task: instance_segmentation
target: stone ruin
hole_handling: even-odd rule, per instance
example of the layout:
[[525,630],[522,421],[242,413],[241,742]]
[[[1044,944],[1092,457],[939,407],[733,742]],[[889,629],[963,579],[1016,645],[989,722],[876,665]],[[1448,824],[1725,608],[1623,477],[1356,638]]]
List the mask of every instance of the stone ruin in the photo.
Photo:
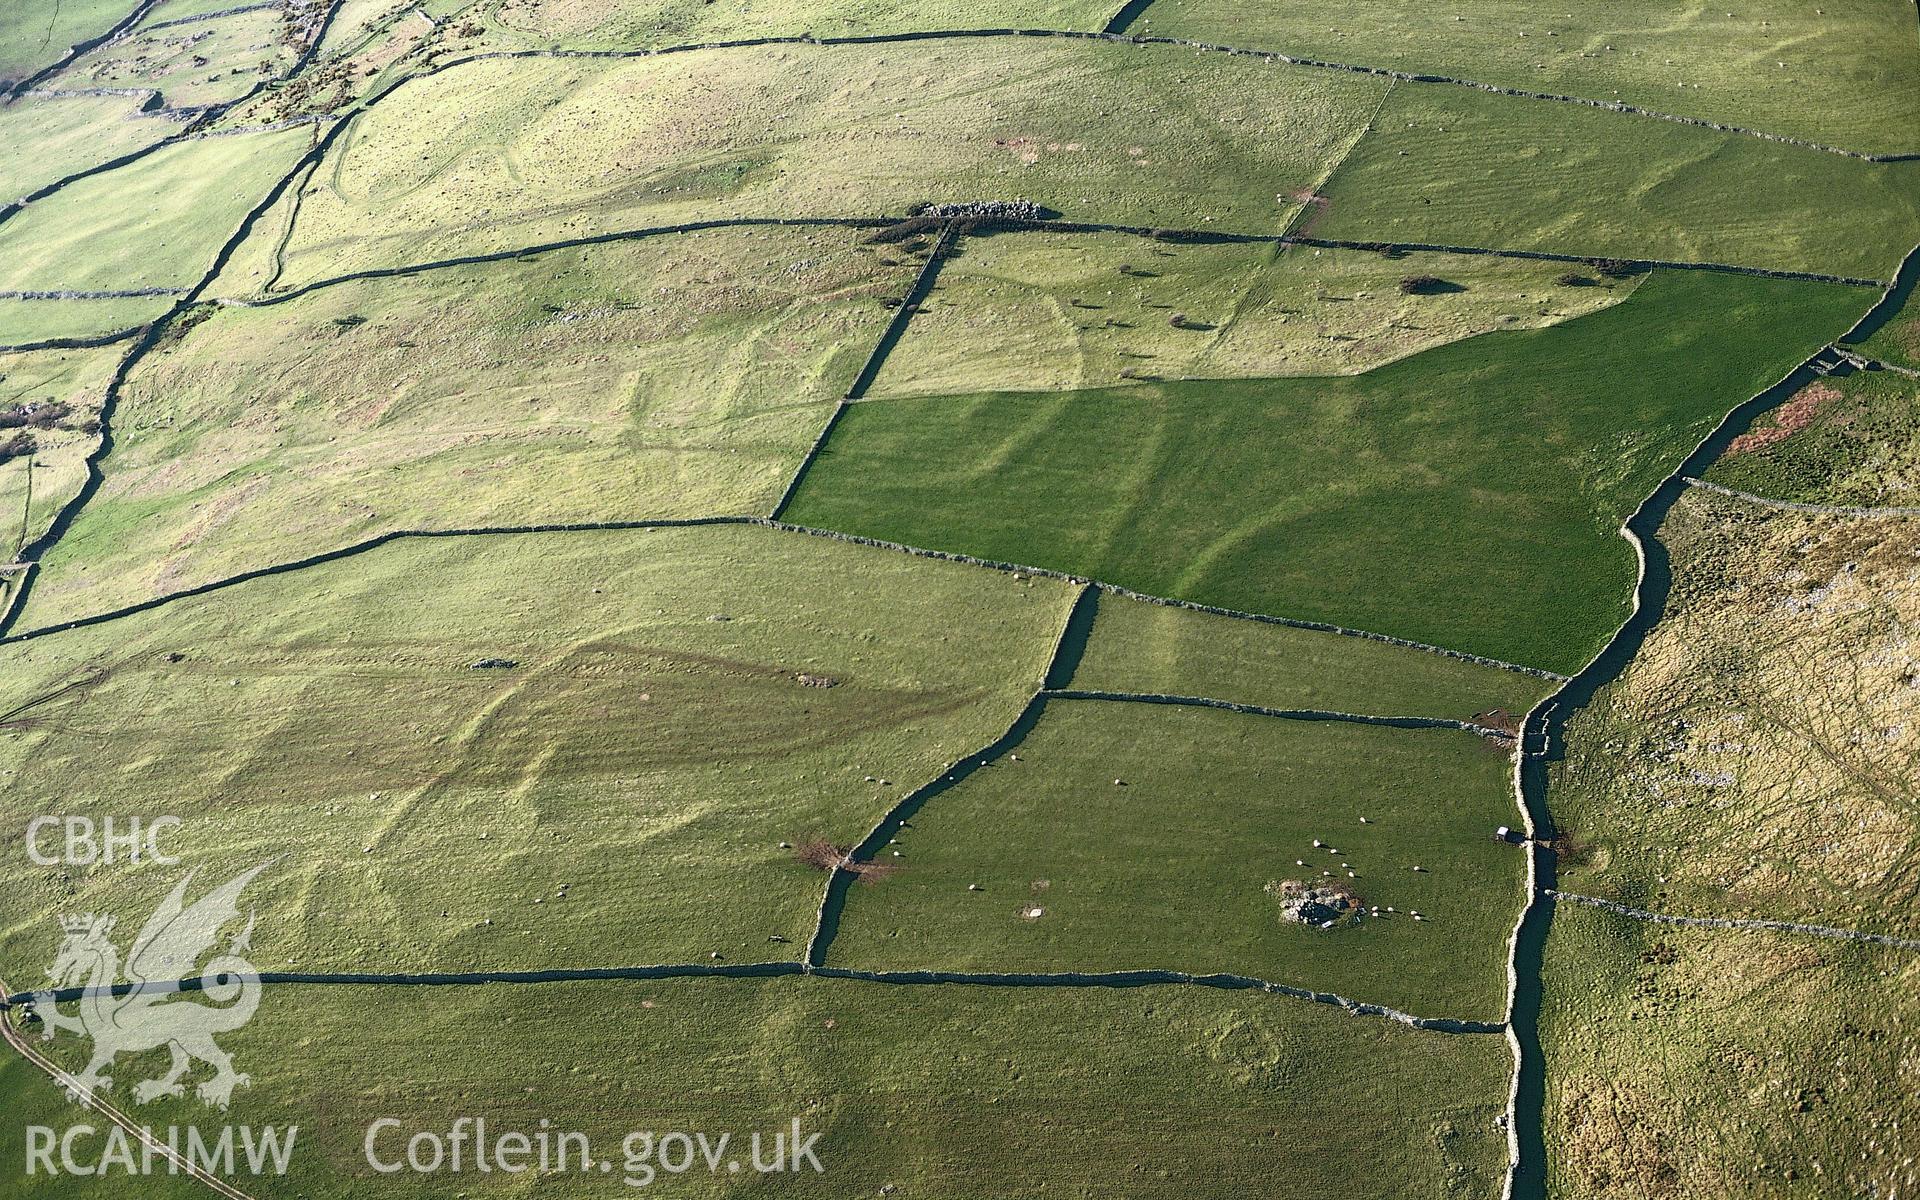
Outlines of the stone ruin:
[[1289,920],[1322,929],[1356,918],[1361,910],[1358,900],[1349,890],[1328,882],[1311,885],[1297,880],[1270,882],[1266,890],[1280,899],[1282,915]]
[[911,215],[939,219],[960,219],[1025,222],[1049,219],[1050,211],[1031,201],[1016,199],[940,203],[928,204]]

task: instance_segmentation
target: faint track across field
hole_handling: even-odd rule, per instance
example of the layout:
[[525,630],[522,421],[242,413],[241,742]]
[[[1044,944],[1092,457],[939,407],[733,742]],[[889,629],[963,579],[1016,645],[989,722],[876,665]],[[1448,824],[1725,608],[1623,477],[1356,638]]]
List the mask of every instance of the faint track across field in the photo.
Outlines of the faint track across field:
[[1687,486],[1760,506],[1792,512],[1862,518],[1889,517],[1920,517],[1920,507],[1898,507],[1852,506],[1788,501],[1760,495],[1690,476],[1683,480]]
[[1920,951],[1920,939],[1909,939],[1851,929],[1809,923],[1767,919],[1708,917],[1680,915],[1643,910],[1607,899],[1548,889],[1547,894],[1559,901],[1571,902],[1599,908],[1635,920],[1697,928],[1781,933],[1866,942],[1898,949]]

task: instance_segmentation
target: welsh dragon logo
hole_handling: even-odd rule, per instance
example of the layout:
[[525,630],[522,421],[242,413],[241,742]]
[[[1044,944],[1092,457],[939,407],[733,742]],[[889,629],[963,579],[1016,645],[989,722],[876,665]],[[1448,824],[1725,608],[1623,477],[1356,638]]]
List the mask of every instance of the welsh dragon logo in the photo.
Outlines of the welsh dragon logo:
[[[243,957],[255,922],[250,911],[244,929],[199,972],[194,967],[228,924],[239,918],[239,894],[268,863],[261,863],[187,906],[184,901],[192,873],[183,878],[147,921],[130,946],[123,971],[119,951],[111,937],[115,918],[90,914],[61,917],[63,940],[49,975],[54,989],[31,994],[31,1010],[44,1021],[43,1041],[66,1029],[90,1038],[94,1046],[87,1067],[69,1082],[70,1092],[82,1100],[114,1085],[105,1072],[117,1055],[145,1053],[165,1046],[172,1056],[165,1075],[136,1083],[132,1094],[139,1103],[183,1095],[182,1079],[196,1060],[212,1067],[216,1075],[196,1086],[201,1101],[225,1109],[235,1088],[249,1082],[214,1041],[215,1035],[242,1027],[258,1006],[260,985],[254,966]],[[77,1018],[59,1013],[55,996],[61,989],[79,989]],[[186,998],[177,983],[197,976],[208,1004]]]

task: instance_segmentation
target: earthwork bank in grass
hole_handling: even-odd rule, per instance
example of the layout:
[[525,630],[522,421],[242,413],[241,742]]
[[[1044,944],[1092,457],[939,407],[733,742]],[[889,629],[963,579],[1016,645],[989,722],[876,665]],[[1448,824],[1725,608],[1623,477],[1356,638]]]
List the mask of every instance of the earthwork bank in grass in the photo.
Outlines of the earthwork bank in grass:
[[1858,507],[1920,507],[1920,379],[1885,371],[1872,371],[1819,380],[1806,388],[1753,431],[1739,439],[1707,472],[1706,479],[1744,491],[1786,501]]
[[1314,232],[1328,238],[1503,247],[1610,257],[1714,262],[1873,279],[1890,279],[1902,254],[1920,238],[1920,162],[1878,164],[1745,136],[1566,105],[1512,98],[1464,88],[1402,86],[1392,93],[1366,136],[1324,190],[1330,205]]
[[1470,79],[1512,88],[1614,102],[1816,141],[1871,154],[1920,151],[1920,60],[1915,60],[1915,14],[1908,0],[1849,0],[1816,6],[1792,0],[1769,0],[1718,7],[1667,0],[1629,5],[1533,0],[1473,0],[1445,5],[1340,0],[1304,7],[1249,0],[1157,0],[1128,31],[1248,46],[1307,57]]
[[[1072,602],[1069,586],[747,526],[405,540],[326,565],[272,576],[119,620],[0,648],[2,819],[19,828],[57,796],[65,813],[171,813],[184,819],[168,847],[211,879],[279,859],[260,881],[254,963],[264,970],[413,971],[796,959],[812,928],[827,877],[797,854],[808,840],[853,845],[901,795],[1005,730],[1032,694]],[[136,928],[176,879],[159,869],[37,874],[0,898],[5,977],[41,970],[57,912],[97,911]]]
[[[1058,39],[996,38],[890,45],[784,46],[705,51],[641,60],[519,59],[473,62],[406,85],[365,116],[335,150],[294,250],[294,279],[413,258],[490,250],[638,225],[731,215],[876,215],[926,200],[1021,195],[1077,218],[1162,227],[1278,232],[1308,195],[1326,208],[1314,232],[1341,238],[1536,249],[1595,256],[1725,262],[1875,278],[1893,269],[1888,247],[1920,238],[1916,164],[1883,165],[1707,129],[1455,88],[1399,87],[1380,110],[1383,79],[1183,50]],[[454,107],[466,114],[457,138],[444,136],[428,115]]]
[[[1280,70],[1255,60],[1082,41],[1007,38],[889,45],[787,46],[707,51],[627,61],[538,58],[476,62],[408,83],[381,100],[336,144],[307,199],[289,253],[288,283],[357,269],[502,249],[607,231],[722,217],[899,215],[916,202],[1022,197],[1071,215],[1138,224],[1279,232],[1298,205],[1292,193],[1313,186],[1357,137],[1387,85],[1364,77]],[[436,117],[449,110],[463,113],[455,130]]]
[[1567,840],[1559,861],[1561,887],[1655,911],[1809,922],[1920,937],[1920,657],[1911,641],[1920,606],[1912,581],[1920,545],[1920,518],[1866,520],[1780,512],[1695,490],[1675,509],[1662,534],[1672,553],[1673,591],[1663,618],[1632,665],[1568,729],[1568,753],[1549,779],[1555,824]]
[[1920,955],[1866,945],[1774,933],[1673,928],[1563,902],[1555,910],[1546,949],[1541,1037],[1545,1052],[1549,1194],[1574,1200],[1631,1195],[1661,1200],[1710,1194],[1768,1197],[1897,1195],[1920,1184],[1912,1153],[1912,1130],[1920,1117],[1911,1078],[1920,1042]]
[[[584,1198],[625,1191],[623,1140],[631,1130],[733,1132],[719,1173],[658,1171],[652,1187],[684,1196],[738,1195],[750,1171],[750,1134],[763,1133],[762,1158],[796,1117],[822,1165],[760,1180],[784,1194],[838,1198],[881,1195],[1048,1197],[1064,1194],[1189,1197],[1198,1178],[1223,1194],[1253,1195],[1283,1180],[1293,1197],[1401,1199],[1496,1194],[1506,1146],[1495,1124],[1512,1060],[1500,1037],[1434,1034],[1283,997],[1188,988],[1080,989],[917,987],[795,977],[479,987],[269,987],[253,1020],[221,1041],[253,1078],[219,1123],[299,1125],[299,1146],[280,1196],[391,1189],[393,1179],[453,1180],[473,1200],[522,1194],[526,1177],[504,1173],[376,1176],[365,1162],[366,1126],[381,1116],[445,1137],[454,1113],[485,1119],[493,1137],[507,1130],[581,1131],[616,1170],[542,1174],[540,1194]],[[204,1105],[170,1100],[137,1110],[144,1121],[211,1125]],[[0,1070],[0,1089],[57,1093],[12,1057]],[[405,1140],[384,1128],[375,1139],[381,1160],[405,1155]],[[16,1121],[0,1132],[0,1153],[20,1153]]]
[[[1543,326],[1606,307],[1629,294],[1638,277],[1616,278],[1560,263],[1480,256],[1382,253],[1268,245],[1172,243],[1123,234],[1026,233],[968,237],[942,267],[937,287],[888,361],[872,395],[927,395],[982,391],[1044,391],[1107,386],[1131,380],[1354,374],[1447,342],[1495,330]],[[1421,276],[1444,280],[1447,287],[1420,296],[1402,291],[1403,281]]]
[[1352,378],[1165,382],[1053,395],[1005,393],[863,403],[848,410],[787,511],[791,521],[1068,571],[1154,594],[1359,628],[1560,672],[1577,670],[1625,617],[1637,566],[1618,524],[1728,411],[1769,385],[1858,314],[1865,301],[1858,288],[1676,271],[1654,275],[1618,306],[1561,325],[1465,340]]
[[[1302,721],[1206,709],[1092,700],[1052,700],[1018,750],[927,804],[876,861],[899,872],[851,894],[827,964],[866,969],[936,969],[1006,972],[1110,971],[1157,968],[1246,975],[1396,1008],[1419,1016],[1498,1021],[1505,1016],[1506,942],[1524,898],[1524,857],[1491,835],[1516,820],[1506,749],[1472,733]],[[1285,913],[1288,884],[1347,891],[1356,905],[1382,912],[1320,928]]]
[[114,608],[174,589],[336,548],[387,530],[761,514],[770,510],[891,315],[883,302],[905,291],[917,264],[895,248],[884,261],[851,230],[725,230],[577,249],[532,258],[343,284],[263,308],[222,307],[146,358],[131,375],[118,411],[105,483],[47,559],[24,619],[37,625]]
[[1076,689],[1205,697],[1276,709],[1310,709],[1381,716],[1417,716],[1498,724],[1495,709],[1521,716],[1557,685],[1555,681],[1365,639],[1227,617],[1104,594],[1099,597],[1093,632],[1070,685]]

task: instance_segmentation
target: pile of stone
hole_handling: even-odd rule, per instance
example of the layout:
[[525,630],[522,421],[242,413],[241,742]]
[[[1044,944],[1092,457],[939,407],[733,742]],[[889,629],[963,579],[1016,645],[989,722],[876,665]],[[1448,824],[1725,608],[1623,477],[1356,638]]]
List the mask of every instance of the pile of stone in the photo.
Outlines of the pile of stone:
[[941,219],[962,219],[1000,221],[1038,221],[1046,219],[1050,212],[1031,200],[1002,200],[958,202],[930,204],[916,211],[911,215]]
[[1295,879],[1269,884],[1267,890],[1280,898],[1282,915],[1292,921],[1323,929],[1356,918],[1360,911],[1359,902],[1350,892],[1330,884],[1309,884]]

